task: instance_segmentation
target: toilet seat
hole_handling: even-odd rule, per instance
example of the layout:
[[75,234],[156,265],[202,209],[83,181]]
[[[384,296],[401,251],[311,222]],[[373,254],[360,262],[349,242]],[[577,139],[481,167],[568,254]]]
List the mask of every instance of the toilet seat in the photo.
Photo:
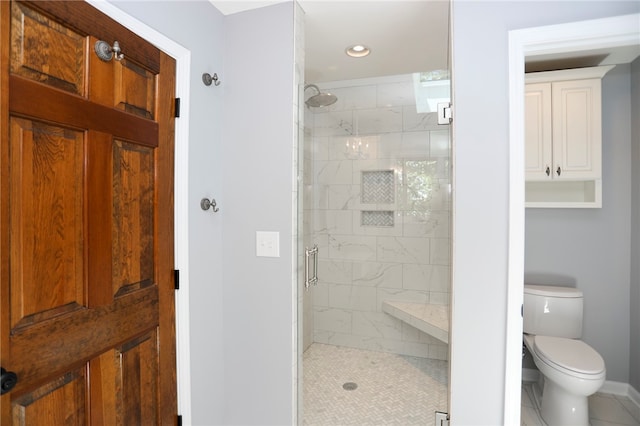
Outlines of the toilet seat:
[[605,374],[605,366],[604,361],[600,354],[591,347],[582,341],[573,339],[549,336],[541,336],[535,335],[533,341],[533,348],[539,358],[547,364],[554,368],[572,376],[593,380],[599,378]]

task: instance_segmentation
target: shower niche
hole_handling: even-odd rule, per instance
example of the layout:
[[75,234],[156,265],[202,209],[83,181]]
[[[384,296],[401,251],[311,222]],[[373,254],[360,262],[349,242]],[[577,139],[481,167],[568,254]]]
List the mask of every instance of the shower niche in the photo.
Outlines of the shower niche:
[[363,171],[361,180],[362,202],[364,204],[392,204],[395,198],[394,195],[394,170],[381,170],[379,171]]
[[395,199],[395,179],[393,170],[380,170],[378,171],[362,171],[361,182],[361,195],[362,203],[365,208],[368,206],[372,209],[361,211],[361,226],[378,227],[394,227],[394,210],[374,209],[377,205],[382,205],[386,207],[393,204]]

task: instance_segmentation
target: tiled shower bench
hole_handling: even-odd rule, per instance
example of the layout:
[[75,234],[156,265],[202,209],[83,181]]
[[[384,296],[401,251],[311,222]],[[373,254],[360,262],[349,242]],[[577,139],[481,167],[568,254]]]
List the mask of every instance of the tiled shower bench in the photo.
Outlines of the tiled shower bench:
[[440,340],[445,343],[448,343],[449,325],[449,307],[445,305],[436,305],[420,303],[393,301],[383,301],[382,306],[382,310],[388,314],[399,319],[420,330]]

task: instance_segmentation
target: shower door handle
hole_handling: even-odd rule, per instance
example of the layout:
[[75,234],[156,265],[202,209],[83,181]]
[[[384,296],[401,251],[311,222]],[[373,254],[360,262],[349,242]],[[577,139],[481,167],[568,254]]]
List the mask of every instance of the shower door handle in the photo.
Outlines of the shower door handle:
[[305,289],[308,290],[311,284],[317,285],[318,279],[317,273],[318,267],[318,246],[314,244],[314,247],[310,249],[305,247],[305,266],[304,271],[305,275],[304,279]]

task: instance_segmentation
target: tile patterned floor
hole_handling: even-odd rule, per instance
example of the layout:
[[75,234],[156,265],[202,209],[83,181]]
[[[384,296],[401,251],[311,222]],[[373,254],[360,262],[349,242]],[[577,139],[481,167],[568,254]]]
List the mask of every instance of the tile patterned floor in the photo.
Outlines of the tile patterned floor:
[[[354,425],[362,426],[369,425],[435,425],[434,414],[436,410],[446,411],[447,401],[448,366],[446,361],[433,360],[315,343],[304,354],[304,394],[303,398],[304,416],[303,424],[319,426]],[[345,390],[342,385],[348,382],[352,382],[358,385],[357,390]]]
[[[314,343],[304,354],[304,394],[303,398],[304,416],[303,424],[311,426],[374,425],[434,425],[434,411],[447,411],[448,362]],[[590,398],[590,422],[592,426],[640,426],[640,408],[626,397],[597,393]],[[530,382],[522,386],[522,405],[521,426],[545,426],[535,408]],[[345,390],[342,385],[348,382],[356,383],[358,387],[354,390]]]
[[[589,414],[591,426],[640,426],[640,408],[636,405],[628,398],[623,396],[600,393],[596,393],[589,398]],[[522,426],[544,426],[545,424],[541,419],[535,407],[531,383],[524,383],[522,390],[522,403],[521,422]]]

